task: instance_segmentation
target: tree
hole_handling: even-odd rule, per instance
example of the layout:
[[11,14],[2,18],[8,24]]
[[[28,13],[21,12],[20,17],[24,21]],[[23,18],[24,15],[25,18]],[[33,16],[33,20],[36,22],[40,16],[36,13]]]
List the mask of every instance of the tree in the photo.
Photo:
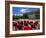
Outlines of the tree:
[[28,14],[23,14],[23,18],[27,19],[28,18]]

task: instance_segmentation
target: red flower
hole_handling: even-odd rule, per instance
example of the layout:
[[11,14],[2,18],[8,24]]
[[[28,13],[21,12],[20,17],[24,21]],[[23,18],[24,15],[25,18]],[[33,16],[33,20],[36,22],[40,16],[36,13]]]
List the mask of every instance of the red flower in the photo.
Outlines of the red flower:
[[24,29],[25,30],[32,30],[32,27],[25,26]]
[[31,22],[27,21],[28,24]]
[[38,22],[37,20],[34,24],[37,26]]

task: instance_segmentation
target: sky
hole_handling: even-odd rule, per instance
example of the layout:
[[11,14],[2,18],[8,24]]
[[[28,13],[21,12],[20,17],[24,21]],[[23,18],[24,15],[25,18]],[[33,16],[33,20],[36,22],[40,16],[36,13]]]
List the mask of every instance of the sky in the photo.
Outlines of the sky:
[[13,16],[14,15],[21,16],[25,13],[29,13],[30,11],[30,15],[34,10],[34,12],[40,9],[38,8],[30,8],[18,7],[12,7]]

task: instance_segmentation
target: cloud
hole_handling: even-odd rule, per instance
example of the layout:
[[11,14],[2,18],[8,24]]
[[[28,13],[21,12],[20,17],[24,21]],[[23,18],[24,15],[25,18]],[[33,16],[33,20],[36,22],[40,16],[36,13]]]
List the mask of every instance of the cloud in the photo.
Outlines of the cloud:
[[20,12],[23,13],[31,12],[31,10],[27,9],[21,9]]

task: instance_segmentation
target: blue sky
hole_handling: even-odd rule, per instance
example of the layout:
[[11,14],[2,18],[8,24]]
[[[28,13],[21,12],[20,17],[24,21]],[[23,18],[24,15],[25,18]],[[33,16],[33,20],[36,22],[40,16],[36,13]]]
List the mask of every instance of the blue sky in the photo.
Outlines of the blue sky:
[[34,12],[40,9],[38,8],[30,8],[18,7],[13,7],[12,9],[13,15],[19,15],[17,16],[22,15],[25,13],[30,12],[30,15],[34,9]]

